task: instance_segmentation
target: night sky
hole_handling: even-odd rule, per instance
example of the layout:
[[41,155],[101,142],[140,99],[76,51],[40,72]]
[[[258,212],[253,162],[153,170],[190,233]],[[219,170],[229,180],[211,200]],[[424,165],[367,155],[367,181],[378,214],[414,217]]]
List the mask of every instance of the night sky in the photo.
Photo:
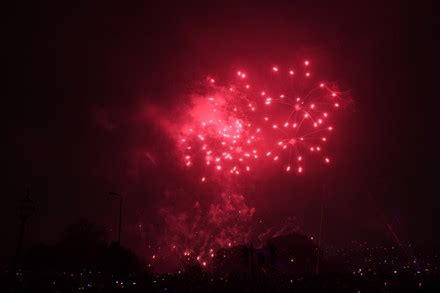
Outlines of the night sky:
[[252,242],[267,230],[278,230],[291,223],[307,235],[317,235],[322,187],[326,185],[324,244],[346,245],[352,240],[395,241],[389,226],[402,242],[433,243],[440,240],[435,228],[439,220],[437,176],[436,90],[434,84],[436,62],[431,13],[432,7],[420,5],[413,8],[401,1],[366,1],[362,3],[323,1],[270,1],[266,4],[238,1],[229,4],[207,1],[201,3],[155,4],[139,2],[122,6],[110,4],[21,3],[11,9],[3,38],[5,86],[3,93],[3,200],[1,207],[3,238],[1,253],[2,261],[13,254],[17,236],[18,220],[16,208],[28,185],[38,209],[29,222],[26,247],[38,242],[52,243],[58,240],[63,227],[82,216],[108,229],[110,239],[116,238],[117,205],[106,197],[110,190],[124,195],[123,244],[135,249],[141,255],[152,253],[145,246],[169,239],[176,240],[166,219],[173,220],[173,213],[193,211],[195,201],[207,206],[222,191],[219,186],[201,187],[176,162],[175,147],[169,135],[150,119],[151,108],[158,109],[158,115],[171,122],[176,108],[185,107],[189,95],[198,81],[208,74],[225,74],[239,67],[260,68],[306,58],[316,61],[318,70],[333,78],[354,99],[340,120],[336,142],[332,143],[334,163],[328,170],[313,170],[300,178],[272,174],[270,179],[254,182],[242,189],[245,198],[236,198],[246,208],[255,208],[253,220],[239,228],[253,231]]

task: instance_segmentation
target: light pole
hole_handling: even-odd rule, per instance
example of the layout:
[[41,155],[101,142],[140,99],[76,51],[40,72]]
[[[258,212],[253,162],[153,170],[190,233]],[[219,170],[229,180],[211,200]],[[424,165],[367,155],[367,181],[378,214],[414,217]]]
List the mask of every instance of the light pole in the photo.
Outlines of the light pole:
[[319,274],[320,266],[321,243],[322,237],[323,216],[324,212],[324,202],[325,188],[325,184],[323,184],[323,188],[321,198],[321,213],[319,231],[318,247],[317,256],[317,260],[315,273],[318,275]]
[[25,225],[28,219],[35,211],[35,203],[30,199],[30,195],[29,190],[27,190],[26,195],[20,202],[18,209],[18,213],[20,220],[18,239],[17,243],[15,259],[14,264],[14,271],[16,270],[19,260],[21,253],[23,242],[23,240]]
[[113,198],[118,198],[120,200],[119,213],[119,221],[118,238],[118,242],[117,242],[120,247],[121,241],[121,233],[122,215],[122,196],[120,194],[113,192],[109,192],[109,196]]

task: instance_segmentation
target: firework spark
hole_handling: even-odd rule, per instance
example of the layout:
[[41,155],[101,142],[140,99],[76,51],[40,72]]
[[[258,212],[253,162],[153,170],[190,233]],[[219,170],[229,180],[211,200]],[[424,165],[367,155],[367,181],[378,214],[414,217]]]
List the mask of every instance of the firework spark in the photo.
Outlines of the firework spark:
[[253,85],[250,81],[250,74],[242,70],[237,71],[234,80],[222,86],[211,77],[207,77],[206,94],[198,98],[194,105],[190,122],[182,127],[178,140],[183,153],[183,164],[188,168],[196,168],[201,171],[200,182],[205,182],[214,176],[237,176],[250,173],[267,166],[276,166],[285,172],[301,174],[306,170],[306,163],[314,157],[326,165],[332,163],[327,151],[326,145],[334,129],[331,118],[342,102],[341,94],[333,84],[312,81],[311,60],[305,60],[299,68],[283,68],[279,66],[272,66],[267,72],[270,88],[259,88],[259,83]]

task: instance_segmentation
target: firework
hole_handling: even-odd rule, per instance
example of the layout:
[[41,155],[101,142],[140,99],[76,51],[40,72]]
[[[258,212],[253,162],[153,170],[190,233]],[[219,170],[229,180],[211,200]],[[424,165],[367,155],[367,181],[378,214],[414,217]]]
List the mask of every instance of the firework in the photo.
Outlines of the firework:
[[207,77],[206,93],[195,99],[191,112],[189,122],[182,127],[179,142],[183,155],[183,163],[186,168],[196,168],[201,172],[200,181],[205,182],[213,176],[237,176],[253,172],[260,169],[275,166],[288,173],[301,174],[306,170],[306,163],[313,158],[321,161],[324,165],[332,163],[326,146],[333,130],[332,118],[336,110],[339,110],[342,100],[341,94],[333,84],[314,80],[310,61],[306,60],[297,68],[285,68],[273,65],[268,71],[264,89],[259,85],[264,83],[251,83],[250,74],[242,70],[237,71],[232,82],[220,85],[213,77]]

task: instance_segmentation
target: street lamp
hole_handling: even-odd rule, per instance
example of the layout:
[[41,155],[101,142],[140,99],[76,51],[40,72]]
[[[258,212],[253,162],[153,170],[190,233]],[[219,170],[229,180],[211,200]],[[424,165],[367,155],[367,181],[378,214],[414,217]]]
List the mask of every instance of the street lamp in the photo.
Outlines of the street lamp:
[[36,207],[35,208],[35,204],[30,198],[30,194],[28,189],[26,192],[26,196],[20,201],[18,209],[18,213],[20,220],[19,232],[16,253],[14,268],[15,266],[15,269],[18,263],[22,248],[25,225],[28,219],[35,211]]
[[122,214],[122,196],[120,194],[113,192],[109,192],[109,196],[113,198],[116,198],[120,200],[119,215],[119,221],[118,238],[118,242],[117,242],[120,247],[121,239],[121,232]]

